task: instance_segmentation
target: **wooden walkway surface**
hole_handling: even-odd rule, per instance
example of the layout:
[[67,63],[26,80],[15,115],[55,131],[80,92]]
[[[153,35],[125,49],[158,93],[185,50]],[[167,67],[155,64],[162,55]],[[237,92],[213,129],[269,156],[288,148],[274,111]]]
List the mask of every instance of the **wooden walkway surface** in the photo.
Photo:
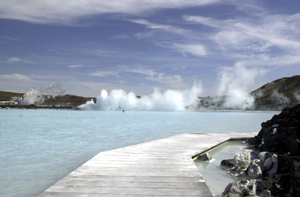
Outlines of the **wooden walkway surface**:
[[63,196],[70,197],[87,196],[126,197],[165,196],[163,197],[172,196],[190,197],[197,196],[212,196],[212,195],[192,159],[193,156],[231,138],[253,137],[256,133],[220,133],[218,134],[184,134],[140,144],[117,149],[100,153],[91,159],[39,195],[39,197],[52,196]]

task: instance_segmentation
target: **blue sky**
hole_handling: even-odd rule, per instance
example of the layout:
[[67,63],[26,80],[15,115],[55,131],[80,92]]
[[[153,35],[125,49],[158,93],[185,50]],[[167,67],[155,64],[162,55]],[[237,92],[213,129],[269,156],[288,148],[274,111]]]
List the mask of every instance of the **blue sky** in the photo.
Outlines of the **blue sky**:
[[155,86],[162,90],[190,88],[195,81],[202,83],[203,89],[202,96],[221,94],[228,94],[229,90],[234,88],[251,91],[266,83],[282,77],[287,77],[300,74],[300,1],[296,0],[281,1],[281,0],[248,1],[228,0],[162,0],[66,0],[62,1],[56,0],[0,0],[0,90],[26,92],[30,87],[35,88],[51,83],[61,83],[61,87],[71,94],[86,96],[98,96],[101,89],[122,89],[128,92],[132,91],[139,95],[150,94]]

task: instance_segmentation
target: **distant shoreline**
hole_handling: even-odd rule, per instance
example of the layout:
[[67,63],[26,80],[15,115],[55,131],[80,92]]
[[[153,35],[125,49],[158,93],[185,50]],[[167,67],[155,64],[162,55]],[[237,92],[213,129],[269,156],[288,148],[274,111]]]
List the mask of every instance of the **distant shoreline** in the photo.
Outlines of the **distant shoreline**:
[[48,109],[65,110],[77,110],[77,106],[45,106],[29,105],[0,105],[0,109]]
[[[63,110],[82,110],[77,107],[79,106],[73,106],[55,105],[14,105],[0,105],[0,110],[11,109],[31,109],[35,110],[40,109],[44,109]],[[265,112],[274,111],[278,112],[281,110],[264,110],[250,109],[244,110],[226,109],[201,109],[195,109],[197,110],[193,110],[193,112],[247,112]],[[127,110],[130,111],[141,111],[139,110]],[[119,111],[117,110],[109,110],[112,111]],[[183,110],[186,111],[191,111],[189,110]]]

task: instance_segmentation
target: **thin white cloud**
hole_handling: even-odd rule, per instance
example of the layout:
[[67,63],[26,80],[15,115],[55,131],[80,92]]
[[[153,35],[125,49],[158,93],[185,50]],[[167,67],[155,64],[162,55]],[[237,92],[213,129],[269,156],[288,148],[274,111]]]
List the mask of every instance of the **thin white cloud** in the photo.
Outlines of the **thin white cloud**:
[[246,66],[253,66],[251,67],[259,66],[278,67],[290,65],[300,64],[300,57],[298,56],[288,55],[284,55],[273,57],[269,55],[265,55],[263,54],[261,55],[255,55],[257,56],[250,58],[252,57],[245,58],[242,60],[236,62],[236,64]]
[[[192,16],[184,15],[183,18],[186,21],[191,22],[189,23],[201,24],[214,27],[221,27],[223,28],[227,26],[225,24],[224,26],[224,22],[225,21],[219,21],[209,17],[196,16]],[[223,22],[223,26],[222,23],[222,22]]]
[[147,69],[146,67],[132,68],[128,68],[130,67],[123,66],[122,71],[123,69],[123,72],[137,73],[142,75],[146,75],[145,79],[147,80],[154,81],[161,84],[166,84],[170,87],[179,88],[187,87],[185,86],[187,85],[183,84],[182,79],[180,75],[167,75],[164,73],[159,73],[151,69]]
[[2,38],[8,40],[19,41],[23,41],[23,40],[11,37],[4,36],[0,38]]
[[130,36],[123,34],[119,34],[121,35],[116,35],[111,38],[115,39],[128,39],[129,37]]
[[23,81],[27,81],[31,80],[31,78],[25,75],[20,74],[16,73],[15,74],[7,75],[0,75],[0,80],[14,80]]
[[[192,39],[194,38],[194,34],[193,36],[191,32],[192,31],[181,28],[169,25],[166,25],[149,22],[148,20],[141,19],[138,19],[134,20],[128,20],[130,21],[139,24],[147,26],[145,27],[151,29],[151,31],[140,33],[135,34],[136,37],[140,39],[143,38],[152,37],[155,39],[159,39],[153,34],[157,31],[162,31],[178,35],[182,37],[186,40],[187,38]],[[207,55],[207,51],[205,46],[201,44],[182,44],[170,42],[165,42],[161,43],[159,42],[155,42],[156,45],[161,47],[175,49],[185,55],[188,53],[193,55],[196,56],[202,57]]]
[[145,68],[140,67],[142,68],[129,68],[123,67],[124,71],[123,69],[124,72],[136,73],[149,76],[152,77],[156,74],[157,74],[154,70]]
[[100,77],[106,77],[111,76],[120,77],[118,76],[119,72],[120,71],[96,71],[88,74],[91,76]]
[[86,54],[90,54],[102,57],[105,56],[105,57],[110,56],[116,56],[117,52],[115,51],[102,50],[98,49],[86,49],[79,51]]
[[154,29],[167,29],[168,27],[169,26],[165,26],[149,22],[148,20],[142,19],[135,19],[133,20],[128,20],[131,22],[147,26],[147,28]]
[[0,1],[0,18],[7,19],[13,19],[27,21],[37,23],[51,23],[72,24],[79,19],[84,18],[87,16],[113,13],[132,14],[139,14],[159,9],[180,8],[199,6],[205,5],[217,2],[219,0],[167,0],[163,1],[159,0],[91,0],[88,1],[84,0],[66,0],[62,1],[58,0],[45,1],[35,0],[16,0],[12,1]]
[[[300,14],[287,15],[278,15],[270,14],[257,6],[254,6],[252,11],[257,13],[253,13],[246,18],[238,17],[231,19],[221,20],[209,17],[195,16],[183,16],[183,19],[190,24],[196,24],[210,26],[210,35],[204,34],[200,34],[206,39],[212,41],[213,45],[208,48],[220,56],[229,57],[236,60],[236,65],[253,67],[262,66],[276,69],[283,66],[299,64],[300,60],[299,56],[300,50]],[[243,6],[239,5],[241,9]]]
[[67,80],[74,79],[73,77],[66,75],[61,75],[63,76],[57,75],[50,75],[52,74],[45,75],[41,75],[31,74],[31,76],[30,74],[31,78],[36,79],[44,79],[52,81],[54,80],[57,81]]
[[165,73],[157,73],[157,74],[151,77],[146,77],[146,79],[157,82],[163,84],[167,84],[171,86],[169,87],[177,87],[177,88],[182,86],[182,79],[180,75],[166,76],[165,77]]
[[72,68],[79,68],[84,66],[81,65],[70,65],[67,67]]
[[176,34],[183,35],[187,35],[191,32],[185,29],[180,28],[168,25],[159,24],[150,22],[150,21],[143,19],[135,19],[133,20],[128,20],[131,22],[143,25],[147,26],[145,27],[147,28],[155,30],[160,30]]
[[49,49],[49,51],[57,54],[64,55],[68,55],[68,53],[63,53],[57,50],[51,49]]
[[22,59],[15,57],[11,57],[13,58],[9,58],[8,62],[10,63],[14,63],[24,61]]
[[196,56],[202,57],[207,55],[207,52],[205,46],[204,46],[200,44],[186,44],[188,45],[180,44],[173,44],[174,48],[175,48],[182,52],[183,54],[188,53],[189,53]]
[[25,59],[23,59],[16,57],[13,57],[9,58],[5,61],[3,62],[11,64],[18,63],[32,63],[32,62]]
[[154,35],[155,32],[153,31],[149,31],[147,32],[140,32],[135,34],[135,37],[139,39],[148,38]]
[[270,47],[274,46],[279,47],[285,49],[293,50],[295,49],[300,50],[299,34],[300,32],[299,28],[300,22],[300,14],[296,14],[294,15],[263,15],[258,19],[256,18],[252,20],[241,18],[232,19],[228,20],[218,20],[211,18],[207,17],[195,16],[183,16],[184,20],[190,23],[195,23],[210,26],[215,28],[216,34],[210,37],[211,39],[223,47],[227,50],[231,48],[236,50],[247,49],[257,52],[267,51]]
[[112,88],[111,84],[107,83],[96,82],[88,81],[81,81],[80,79],[77,79],[70,81],[68,89],[71,93],[72,94],[78,95],[91,97],[95,97],[99,95],[101,89],[110,89]]
[[232,2],[236,7],[238,9],[242,11],[243,12],[247,13],[251,15],[254,15],[261,16],[265,11],[262,5],[263,3],[263,1],[257,0],[244,1],[236,0],[231,0],[231,4]]
[[244,51],[248,51],[250,50],[256,52],[265,52],[270,50],[270,49],[273,45],[267,42],[263,43],[265,42],[260,42],[258,43],[254,43],[243,47],[242,49],[246,50]]

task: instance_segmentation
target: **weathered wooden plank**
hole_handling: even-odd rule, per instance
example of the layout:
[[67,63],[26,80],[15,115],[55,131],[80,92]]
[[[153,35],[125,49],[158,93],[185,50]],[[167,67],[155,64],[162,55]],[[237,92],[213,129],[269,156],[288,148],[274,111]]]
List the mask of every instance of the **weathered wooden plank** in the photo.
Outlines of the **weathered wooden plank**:
[[39,195],[40,197],[51,196],[59,196],[64,197],[75,196],[105,196],[110,197],[165,196],[211,196],[212,195],[194,163],[191,157],[231,138],[239,138],[252,137],[256,133],[220,133],[218,134],[183,134],[150,142],[117,149],[100,153]]

